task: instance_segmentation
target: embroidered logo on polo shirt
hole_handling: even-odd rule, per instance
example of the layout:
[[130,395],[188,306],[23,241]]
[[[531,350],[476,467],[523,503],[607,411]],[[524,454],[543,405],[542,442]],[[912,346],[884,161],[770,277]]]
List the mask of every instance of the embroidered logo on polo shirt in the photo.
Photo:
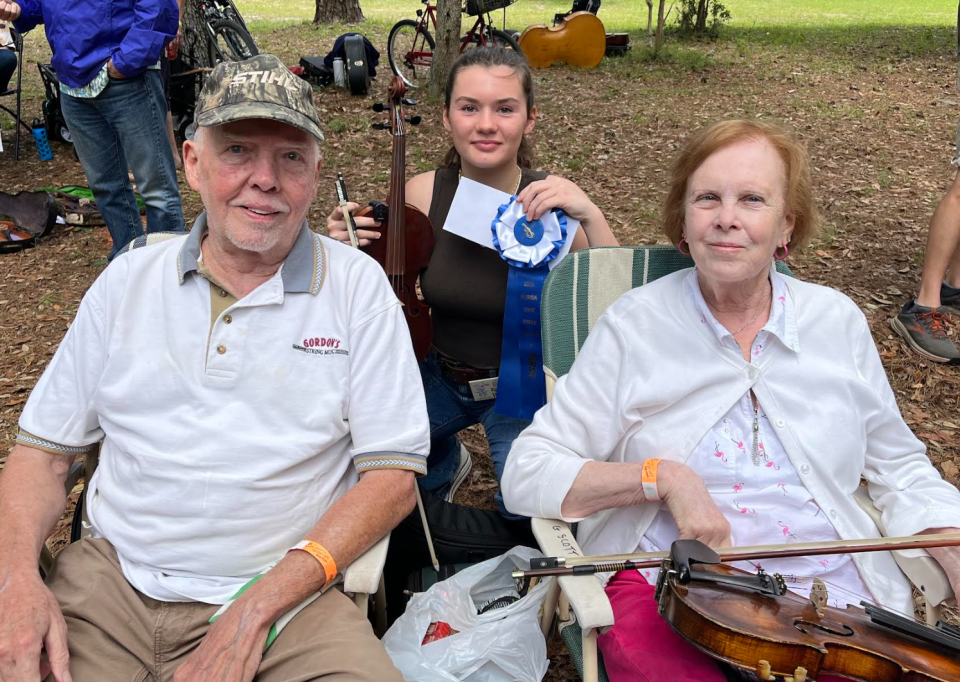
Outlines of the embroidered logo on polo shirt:
[[341,348],[341,339],[334,337],[313,337],[303,339],[302,344],[295,343],[291,346],[295,350],[306,353],[316,355],[349,355],[349,351],[345,348]]

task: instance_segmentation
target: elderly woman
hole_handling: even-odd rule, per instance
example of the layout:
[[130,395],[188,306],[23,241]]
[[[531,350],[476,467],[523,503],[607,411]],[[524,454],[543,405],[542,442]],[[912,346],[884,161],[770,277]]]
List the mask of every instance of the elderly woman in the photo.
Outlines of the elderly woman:
[[[817,224],[807,157],[797,142],[781,128],[768,123],[738,120],[716,123],[694,136],[677,160],[663,211],[664,232],[697,265],[626,293],[597,321],[569,374],[558,381],[552,399],[514,443],[505,468],[502,489],[507,508],[515,514],[580,521],[579,539],[589,554],[666,550],[678,538],[694,538],[713,546],[751,545],[875,537],[878,529],[852,497],[863,477],[890,536],[955,530],[960,524],[960,492],[942,479],[901,417],[864,316],[849,298],[832,289],[779,275],[771,264],[811,239]],[[611,680],[724,681],[717,665],[677,636],[657,614],[653,595],[654,571],[615,574],[607,586],[617,624],[598,640]],[[834,605],[871,600],[903,612],[912,612],[911,588],[888,552],[763,561],[766,571],[824,579]],[[960,551],[953,549],[929,550],[944,568],[956,592],[960,589]]]

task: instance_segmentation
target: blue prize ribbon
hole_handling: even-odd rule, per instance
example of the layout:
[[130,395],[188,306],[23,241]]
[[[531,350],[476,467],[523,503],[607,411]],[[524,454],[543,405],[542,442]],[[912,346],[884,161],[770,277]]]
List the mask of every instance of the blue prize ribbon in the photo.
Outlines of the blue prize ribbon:
[[[502,415],[530,420],[546,402],[545,379],[542,366],[542,350],[540,317],[542,288],[549,271],[547,263],[556,258],[566,238],[566,219],[562,211],[556,210],[561,235],[559,240],[552,240],[551,251],[537,263],[515,261],[504,255],[498,228],[502,216],[517,197],[512,197],[510,202],[501,206],[492,224],[494,246],[509,266],[505,305],[501,361],[495,406],[495,412]],[[522,217],[512,226],[504,224],[506,239],[512,238],[527,246],[538,244],[544,237],[544,228],[540,220],[529,222]]]

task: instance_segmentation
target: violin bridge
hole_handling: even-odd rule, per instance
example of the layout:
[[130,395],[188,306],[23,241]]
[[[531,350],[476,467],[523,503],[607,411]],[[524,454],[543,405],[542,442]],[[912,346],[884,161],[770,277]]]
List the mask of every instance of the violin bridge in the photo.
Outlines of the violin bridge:
[[827,604],[828,598],[828,593],[825,583],[819,578],[814,578],[809,597],[809,601],[814,608],[818,617],[823,618]]

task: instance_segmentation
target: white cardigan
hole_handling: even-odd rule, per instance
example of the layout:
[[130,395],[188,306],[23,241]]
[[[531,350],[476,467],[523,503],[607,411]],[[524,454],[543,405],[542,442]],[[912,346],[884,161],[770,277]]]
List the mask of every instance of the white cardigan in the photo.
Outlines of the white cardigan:
[[[528,516],[580,521],[578,540],[587,554],[632,553],[659,509],[660,503],[606,510],[583,520],[563,517],[560,505],[586,461],[637,462],[652,456],[684,462],[708,430],[752,387],[801,479],[843,539],[877,537],[878,529],[852,497],[863,476],[889,536],[911,535],[931,527],[960,526],[960,492],[940,477],[900,414],[863,314],[849,298],[830,288],[786,278],[796,309],[800,351],[797,355],[775,340],[754,366],[720,345],[717,336],[700,323],[684,294],[683,282],[690,270],[680,271],[622,295],[597,321],[570,372],[558,381],[551,400],[513,444],[500,485],[509,511]],[[880,603],[910,613],[913,607],[909,584],[888,552],[853,555],[861,576]]]

